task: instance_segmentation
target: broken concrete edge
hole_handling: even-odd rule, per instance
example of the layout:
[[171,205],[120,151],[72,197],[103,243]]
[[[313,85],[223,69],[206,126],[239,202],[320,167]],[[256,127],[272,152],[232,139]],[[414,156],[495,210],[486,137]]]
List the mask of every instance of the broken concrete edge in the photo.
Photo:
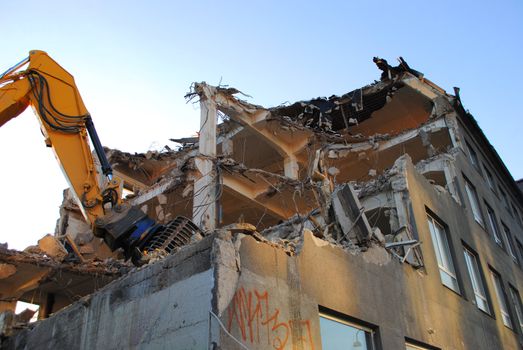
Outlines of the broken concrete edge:
[[[386,89],[395,84],[402,84],[402,86],[409,86],[429,98],[434,105],[429,122],[434,118],[441,118],[452,112],[455,104],[459,97],[450,95],[427,79],[420,73],[408,67],[404,60],[396,67],[391,66],[382,59],[376,59],[375,63],[383,72],[381,80],[375,83],[353,91],[342,96],[335,96],[321,101],[330,101],[335,109],[344,104],[348,104],[357,109],[361,107],[359,102],[355,100],[360,95],[355,92],[361,90],[362,96]],[[223,113],[235,114],[244,113],[255,117],[256,123],[259,114],[263,112],[270,112],[263,117],[268,121],[277,118],[284,124],[293,125],[300,129],[308,128],[299,123],[299,118],[293,118],[287,115],[288,106],[281,106],[270,108],[254,105],[233,96],[241,91],[234,88],[222,87],[218,86],[211,89],[214,94],[220,97],[216,103],[224,109]],[[202,94],[205,87],[212,88],[204,83],[195,83],[190,92],[186,97],[190,99]],[[363,138],[372,142],[389,140],[399,135],[382,135],[378,134]],[[312,102],[320,99],[296,102],[298,109],[303,110]],[[175,152],[167,152],[165,157],[179,157]],[[320,135],[323,140],[326,133],[313,131],[312,135]],[[348,142],[346,138],[340,138],[339,143]],[[147,153],[136,157],[148,158]],[[219,130],[220,134],[228,128]],[[396,89],[402,87],[397,85]],[[393,90],[389,97],[393,95]],[[317,107],[311,109],[319,109]]]
[[[16,336],[17,332],[22,332],[40,330],[47,325],[52,325],[53,320],[66,318],[79,310],[90,310],[92,303],[98,302],[105,297],[110,298],[103,301],[111,304],[111,310],[115,309],[120,304],[135,300],[146,295],[153,294],[169,287],[177,281],[183,280],[201,272],[210,270],[209,253],[201,254],[211,249],[212,243],[212,237],[206,237],[196,242],[188,245],[179,250],[174,254],[139,268],[135,268],[125,275],[111,281],[94,292],[71,303],[52,314],[46,319],[42,319],[30,324],[18,324],[12,335]],[[145,281],[148,281],[143,288],[131,288]],[[72,340],[77,344],[84,340],[77,338]],[[44,330],[44,333],[52,338],[51,334]],[[69,326],[68,320],[63,327]]]
[[[261,239],[252,234],[238,233],[234,234],[229,231],[224,230],[220,230],[215,233],[213,242],[212,253],[212,261],[215,267],[214,276],[215,285],[213,296],[213,311],[220,319],[224,314],[225,310],[229,307],[235,293],[239,287],[239,282],[242,271],[242,264],[240,252],[242,244],[245,240],[249,240],[255,244],[276,249],[285,254],[291,259],[297,259],[302,251],[295,251],[291,253],[285,247],[275,242]],[[381,245],[377,244],[371,244],[365,252],[361,252],[348,251],[339,245],[317,237],[309,229],[304,229],[301,235],[302,249],[306,244],[311,244],[315,247],[324,249],[326,248],[344,254],[361,254],[364,262],[379,265],[390,264],[393,260],[400,265],[399,259],[393,259],[394,255]],[[215,325],[214,331],[220,328]]]
[[[453,111],[447,98],[451,98],[445,92],[426,80],[421,75],[410,69],[398,68],[394,76],[382,77],[382,81],[376,83],[361,89],[373,93],[390,85],[392,79],[396,82],[402,81],[402,84],[407,85],[425,95],[431,98],[433,105],[431,116],[427,122],[422,124],[419,128],[406,129],[399,133],[394,135],[383,135],[379,134],[368,136],[368,146],[360,141],[360,147],[366,147],[372,149],[380,149],[383,142],[392,143],[401,141],[405,136],[409,136],[413,131],[421,136],[435,127],[441,127],[434,122],[439,121]],[[265,109],[259,106],[250,104],[244,101],[237,99],[233,96],[239,91],[232,88],[210,87],[204,83],[194,84],[194,94],[189,94],[190,98],[200,94],[206,89],[212,92],[217,97],[222,97],[215,103],[223,108],[225,112],[232,114],[248,114],[254,117],[254,121],[261,120],[259,114],[264,114],[263,118],[270,119],[266,112],[276,110],[274,109]],[[136,203],[144,202],[156,194],[178,185],[182,185],[185,181],[178,179],[175,181],[171,180],[163,181],[163,185],[159,184],[138,199],[134,199]],[[236,169],[242,172],[259,170],[259,172],[265,172],[265,175],[275,178],[282,175],[267,172],[262,169],[241,169],[242,164],[237,164]],[[357,144],[348,144],[352,152],[359,150]],[[355,96],[346,96],[342,102],[345,103]],[[376,171],[371,169],[368,175],[373,176],[377,175]],[[424,83],[428,84],[428,87],[420,85],[418,79],[422,79]],[[332,158],[331,152],[337,145],[330,146],[329,155]],[[325,133],[314,132],[313,135],[320,134],[324,137]],[[389,66],[388,71],[395,71],[395,68]],[[183,190],[186,197],[190,192],[190,188],[189,191]],[[338,148],[348,147],[340,143]],[[298,122],[291,118],[290,122]],[[227,161],[221,161],[223,165]],[[141,158],[148,158],[146,155]],[[380,60],[381,65],[384,60]],[[210,99],[206,95],[205,99]],[[300,105],[304,105],[303,101]]]
[[84,263],[72,262],[60,262],[44,254],[36,254],[32,253],[6,249],[0,249],[0,263],[8,265],[12,265],[16,267],[17,264],[30,264],[44,267],[48,267],[54,270],[67,270],[78,274],[93,275],[104,275],[111,276],[120,275],[127,272],[131,268],[130,265],[116,260],[96,261],[96,260]]
[[[117,290],[125,296],[128,281],[132,280],[134,284],[147,280],[152,280],[163,271],[178,268],[183,264],[202,252],[209,250],[211,266],[201,268],[214,268],[214,275],[215,291],[213,303],[213,312],[217,315],[222,315],[223,311],[227,308],[236,289],[241,268],[240,251],[242,243],[245,239],[252,239],[257,243],[283,252],[290,257],[295,257],[299,252],[290,252],[283,246],[275,242],[270,241],[256,234],[252,227],[243,225],[219,230],[197,242],[192,243],[182,248],[174,254],[163,259],[142,267],[134,269],[125,275],[111,282],[89,295],[83,297],[50,316],[52,318],[68,313],[77,308],[89,308],[91,301],[95,296],[106,293],[110,294]],[[20,329],[37,327],[39,322],[47,322],[43,319],[29,325],[15,318],[10,311],[1,314],[2,337],[11,336]],[[383,247],[377,245],[369,248],[365,254],[370,254],[364,260],[369,263],[384,264],[391,262],[391,257]],[[331,246],[331,249],[342,250],[341,247],[315,237],[310,230],[304,230],[302,236],[303,241],[309,240],[319,247]],[[166,288],[168,284],[159,280],[157,288],[153,292]],[[137,298],[136,294],[132,298]]]

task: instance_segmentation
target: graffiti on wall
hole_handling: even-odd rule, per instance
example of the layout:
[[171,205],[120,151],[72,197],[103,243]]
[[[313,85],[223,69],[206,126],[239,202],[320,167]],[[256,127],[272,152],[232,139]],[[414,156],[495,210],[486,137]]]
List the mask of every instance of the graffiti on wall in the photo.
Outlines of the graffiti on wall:
[[279,308],[270,305],[270,295],[267,290],[261,291],[256,289],[246,290],[242,286],[236,292],[228,309],[228,315],[227,330],[240,335],[244,343],[257,344],[261,346],[273,346],[271,347],[278,350],[287,349],[295,349],[314,350],[314,346],[310,320],[298,319],[300,320],[282,319]]

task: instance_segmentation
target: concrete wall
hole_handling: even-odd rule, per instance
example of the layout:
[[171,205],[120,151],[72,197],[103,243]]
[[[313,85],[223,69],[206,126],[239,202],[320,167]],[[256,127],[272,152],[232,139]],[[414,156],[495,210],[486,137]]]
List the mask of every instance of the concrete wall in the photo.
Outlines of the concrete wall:
[[[321,333],[319,327],[319,312],[322,307],[376,328],[378,349],[404,349],[406,337],[442,349],[519,349],[517,325],[513,331],[503,325],[492,283],[488,275],[487,263],[495,267],[504,279],[522,291],[521,272],[506,253],[490,243],[488,233],[474,222],[467,206],[457,203],[449,194],[438,191],[407,162],[406,176],[409,196],[418,233],[425,267],[417,269],[391,258],[384,248],[376,246],[357,254],[348,252],[306,233],[302,249],[297,256],[289,256],[280,248],[261,243],[250,237],[245,237],[235,244],[229,244],[227,256],[234,257],[235,266],[217,268],[226,276],[227,285],[220,285],[221,279],[217,281],[220,292],[216,306],[225,330],[221,329],[219,342],[222,349],[246,349],[239,342],[251,349],[321,349]],[[427,207],[447,225],[461,291],[459,295],[442,284],[427,221]],[[489,316],[475,306],[474,296],[463,255],[463,242],[478,253],[494,312]],[[465,160],[459,158],[458,170]]]
[[[491,243],[488,232],[475,222],[466,196],[461,172],[467,164],[462,155],[458,154],[456,164],[459,174],[457,179],[462,197],[461,205],[444,193],[439,193],[420,175],[410,167],[408,173],[409,192],[420,238],[425,266],[423,271],[417,272],[407,268],[406,273],[408,279],[415,282],[407,295],[411,302],[411,309],[424,309],[426,316],[408,325],[409,336],[415,339],[424,340],[445,349],[519,349],[517,333],[503,326],[494,289],[488,274],[488,264],[499,266],[499,271],[503,277],[512,276],[513,266],[507,255],[503,257]],[[460,295],[442,285],[439,276],[439,270],[428,225],[426,208],[433,212],[446,226],[460,289]],[[463,253],[464,244],[473,249],[478,255],[493,309],[492,315],[488,315],[477,308]],[[433,334],[426,334],[429,328],[433,330]],[[515,281],[521,283],[521,277],[517,277]]]
[[208,349],[209,319],[214,282],[210,259],[212,239],[207,238],[197,244],[187,247],[176,254],[154,264],[135,271],[108,285],[101,290],[75,303],[46,320],[39,321],[32,327],[21,332],[2,343],[2,349],[154,349]]

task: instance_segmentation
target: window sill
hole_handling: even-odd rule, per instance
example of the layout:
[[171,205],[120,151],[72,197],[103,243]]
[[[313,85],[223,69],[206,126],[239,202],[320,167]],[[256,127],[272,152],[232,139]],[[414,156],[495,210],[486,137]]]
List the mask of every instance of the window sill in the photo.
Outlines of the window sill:
[[496,320],[496,319],[493,314],[487,312],[481,309],[475,304],[476,307],[480,312],[482,314],[489,317],[490,319],[495,320]]
[[484,223],[483,223],[479,221],[473,216],[474,220],[475,223],[485,232],[490,235],[490,234],[487,230]]
[[461,298],[462,298],[462,296],[460,292],[453,289],[442,283],[440,284],[446,289],[450,291]]
[[506,328],[513,332],[513,333],[517,334],[517,332],[512,328],[508,326],[503,323],[504,328]]

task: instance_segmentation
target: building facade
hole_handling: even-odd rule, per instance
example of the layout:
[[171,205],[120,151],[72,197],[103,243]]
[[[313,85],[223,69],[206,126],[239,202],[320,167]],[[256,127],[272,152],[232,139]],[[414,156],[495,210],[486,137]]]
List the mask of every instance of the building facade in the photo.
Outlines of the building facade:
[[[202,111],[202,127],[199,140],[176,140],[184,146],[175,152],[135,155],[109,150],[109,158],[132,195],[127,199],[160,222],[167,222],[180,215],[191,217],[204,233],[171,256],[135,270],[43,320],[15,333],[1,341],[4,348],[86,348],[274,349],[520,349],[523,343],[523,314],[520,294],[523,290],[523,194],[472,116],[462,106],[457,88],[452,96],[401,61],[397,68],[376,57],[375,61],[382,72],[381,80],[341,96],[314,99],[268,109],[235,98],[236,90],[197,84],[190,98],[199,98]],[[59,235],[69,235],[82,249],[90,244],[70,228],[58,225]],[[219,126],[212,124],[219,116],[225,121]],[[75,213],[63,211],[62,218]]]

